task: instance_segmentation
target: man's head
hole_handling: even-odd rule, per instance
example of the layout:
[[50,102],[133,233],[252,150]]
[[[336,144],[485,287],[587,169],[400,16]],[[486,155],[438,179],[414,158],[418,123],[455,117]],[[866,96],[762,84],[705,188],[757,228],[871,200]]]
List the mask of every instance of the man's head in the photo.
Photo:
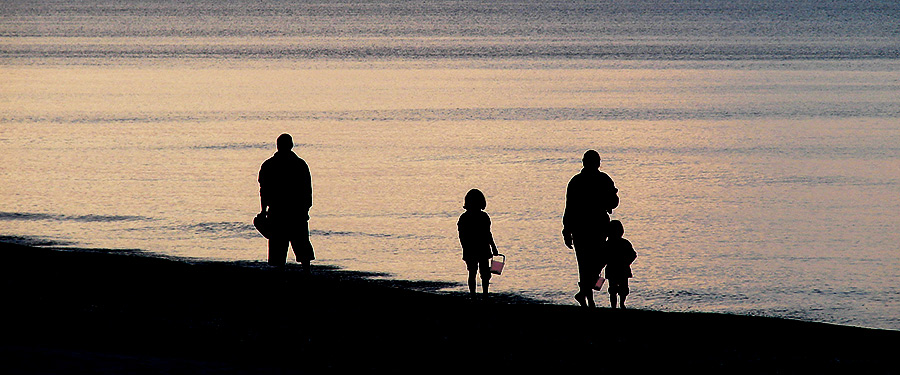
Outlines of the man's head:
[[598,169],[601,164],[601,160],[600,156],[598,152],[594,150],[588,150],[583,157],[583,166],[587,169]]
[[280,135],[277,139],[276,143],[278,151],[290,151],[293,147],[293,142],[292,138],[289,134],[285,133]]

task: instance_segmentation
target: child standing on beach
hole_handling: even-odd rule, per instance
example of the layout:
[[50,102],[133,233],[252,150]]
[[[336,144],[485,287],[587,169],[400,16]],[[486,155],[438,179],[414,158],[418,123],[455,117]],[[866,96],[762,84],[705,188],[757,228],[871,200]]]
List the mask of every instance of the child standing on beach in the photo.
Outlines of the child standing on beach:
[[626,298],[629,293],[628,278],[634,277],[630,266],[637,256],[632,244],[627,239],[623,238],[624,230],[622,223],[618,220],[611,220],[609,226],[609,236],[607,240],[606,249],[608,262],[606,268],[606,278],[609,282],[608,291],[610,295],[610,303],[612,308],[616,308],[617,295],[619,298],[619,308],[626,309],[625,302]]
[[479,189],[472,189],[465,195],[464,206],[465,211],[460,217],[458,221],[459,238],[463,252],[463,259],[466,263],[468,274],[468,284],[471,295],[476,293],[476,273],[480,271],[482,282],[483,293],[487,295],[489,288],[489,281],[491,277],[490,266],[490,259],[495,255],[499,255],[491,233],[491,222],[488,214],[483,211],[486,207],[486,200],[484,194]]

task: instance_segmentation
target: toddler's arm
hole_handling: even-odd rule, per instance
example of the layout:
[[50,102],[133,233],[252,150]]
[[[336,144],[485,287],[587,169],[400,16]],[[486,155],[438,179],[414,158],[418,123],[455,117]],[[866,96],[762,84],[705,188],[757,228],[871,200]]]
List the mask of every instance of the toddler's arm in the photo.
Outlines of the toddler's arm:
[[493,255],[499,255],[499,253],[494,241],[492,234],[489,231],[489,244],[492,250]]

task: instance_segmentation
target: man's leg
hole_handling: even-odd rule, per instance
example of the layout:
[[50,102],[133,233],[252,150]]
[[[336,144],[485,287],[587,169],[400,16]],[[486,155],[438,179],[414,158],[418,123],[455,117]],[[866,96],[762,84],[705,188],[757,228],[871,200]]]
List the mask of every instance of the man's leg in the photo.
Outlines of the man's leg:
[[307,239],[302,239],[298,241],[291,241],[291,246],[294,252],[297,262],[301,264],[303,269],[303,273],[307,274],[311,274],[311,261],[314,257],[311,255],[312,251],[312,246],[310,242],[307,237]]
[[575,297],[582,306],[591,307],[595,307],[593,296],[593,287],[596,283],[598,279],[600,270],[597,263],[599,258],[600,242],[593,238],[583,235],[580,237],[576,235],[574,242],[579,274],[579,292]]
[[583,307],[589,307],[588,302],[589,298],[592,303],[592,296],[590,278],[590,265],[591,263],[587,246],[580,244],[575,244],[575,250],[579,279],[578,285],[579,289],[578,293],[575,296],[576,301]]
[[296,258],[297,262],[302,264],[304,273],[311,273],[311,260],[315,259],[313,247],[309,238],[309,228],[308,221],[304,221],[300,226],[299,230],[291,241],[291,246]]
[[273,266],[280,267],[284,267],[286,261],[287,253],[289,242],[287,239],[278,238],[274,238],[268,240],[268,263]]

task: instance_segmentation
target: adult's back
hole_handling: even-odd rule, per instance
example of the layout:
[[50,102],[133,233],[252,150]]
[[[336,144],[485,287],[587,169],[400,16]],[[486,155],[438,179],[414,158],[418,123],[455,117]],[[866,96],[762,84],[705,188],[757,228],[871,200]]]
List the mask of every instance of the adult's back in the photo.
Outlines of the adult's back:
[[279,150],[262,164],[259,174],[260,195],[265,205],[278,210],[295,211],[299,210],[308,211],[312,204],[312,192],[310,171],[306,162],[290,150]]
[[616,194],[617,190],[613,181],[607,174],[595,168],[584,168],[580,173],[572,177],[567,187],[565,212],[563,218],[564,229],[571,233],[597,229],[598,225],[603,226],[610,221],[608,214],[617,202]]

